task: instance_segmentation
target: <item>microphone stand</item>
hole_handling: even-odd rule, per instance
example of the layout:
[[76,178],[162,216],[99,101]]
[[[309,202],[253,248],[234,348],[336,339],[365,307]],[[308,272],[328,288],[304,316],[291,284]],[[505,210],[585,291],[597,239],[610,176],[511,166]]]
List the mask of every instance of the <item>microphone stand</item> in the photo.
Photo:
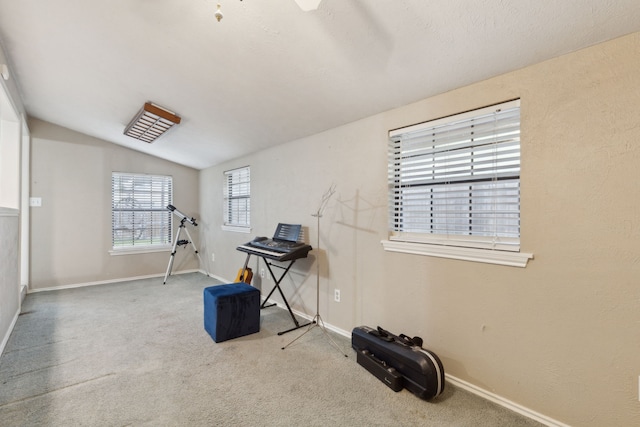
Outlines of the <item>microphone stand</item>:
[[321,203],[316,213],[311,215],[317,219],[317,243],[318,255],[316,261],[316,313],[311,324],[307,329],[307,330],[283,347],[282,346],[282,351],[316,327],[319,327],[335,348],[346,357],[348,357],[329,334],[325,326],[319,311],[319,301],[320,293],[319,289],[320,285],[320,267],[319,263],[320,255],[320,219],[325,208],[329,200],[335,191],[335,185],[332,185],[323,196]]

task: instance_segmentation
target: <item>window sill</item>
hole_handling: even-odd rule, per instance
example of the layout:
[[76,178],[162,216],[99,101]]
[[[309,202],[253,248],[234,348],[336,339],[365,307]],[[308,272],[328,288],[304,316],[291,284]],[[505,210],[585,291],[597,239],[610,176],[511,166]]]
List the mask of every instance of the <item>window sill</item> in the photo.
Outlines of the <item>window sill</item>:
[[128,255],[143,254],[147,253],[170,252],[172,248],[171,246],[166,246],[162,246],[150,247],[152,246],[140,247],[118,248],[109,250],[109,254],[112,256]]
[[222,225],[221,228],[223,231],[227,231],[243,233],[248,233],[252,232],[250,227],[238,226],[226,225]]
[[410,242],[383,240],[381,242],[385,251],[405,253],[461,260],[517,267],[525,268],[528,260],[533,258],[533,254],[528,253],[460,247]]

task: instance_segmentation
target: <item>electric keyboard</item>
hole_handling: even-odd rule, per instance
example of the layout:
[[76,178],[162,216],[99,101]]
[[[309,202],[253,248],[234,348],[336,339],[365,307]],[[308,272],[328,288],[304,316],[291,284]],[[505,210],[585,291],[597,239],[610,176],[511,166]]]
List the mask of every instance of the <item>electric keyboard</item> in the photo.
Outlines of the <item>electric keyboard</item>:
[[[301,225],[297,224],[289,224],[279,223],[272,239],[265,237],[257,237],[251,241],[237,247],[236,250],[247,253],[246,260],[241,274],[241,278],[247,268],[251,255],[261,256],[264,260],[264,263],[275,283],[274,287],[265,298],[260,307],[264,308],[273,306],[277,304],[273,301],[270,305],[266,305],[274,291],[278,290],[283,300],[296,327],[277,333],[280,335],[300,328],[311,324],[311,321],[301,325],[296,318],[280,286],[281,282],[297,259],[306,257],[312,248],[311,246],[298,241],[300,239]],[[288,265],[284,266],[270,263],[268,260],[281,261],[289,261]],[[272,267],[277,267],[284,270],[278,278],[274,273]]]
[[277,261],[288,261],[307,257],[308,253],[312,248],[311,246],[301,242],[297,242],[281,241],[270,239],[264,237],[260,237],[235,248],[239,251]]

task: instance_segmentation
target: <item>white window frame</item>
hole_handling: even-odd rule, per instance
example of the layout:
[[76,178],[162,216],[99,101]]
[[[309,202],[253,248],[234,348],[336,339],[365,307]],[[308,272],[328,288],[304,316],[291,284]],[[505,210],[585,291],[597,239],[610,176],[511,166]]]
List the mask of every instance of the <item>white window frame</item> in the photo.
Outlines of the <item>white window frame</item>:
[[389,239],[381,241],[385,250],[390,251],[523,267],[533,255],[520,252],[520,208],[519,204],[520,168],[520,99],[389,131]]
[[251,215],[251,181],[250,166],[224,171],[223,196],[223,222],[222,229],[226,231],[249,233],[251,229],[250,219]]
[[[113,255],[167,251],[171,250],[172,230],[172,213],[166,207],[173,203],[173,176],[132,173],[112,172],[112,247],[109,252]],[[131,230],[130,240],[126,235],[127,231],[123,233],[117,229]],[[131,218],[126,217],[131,214]]]

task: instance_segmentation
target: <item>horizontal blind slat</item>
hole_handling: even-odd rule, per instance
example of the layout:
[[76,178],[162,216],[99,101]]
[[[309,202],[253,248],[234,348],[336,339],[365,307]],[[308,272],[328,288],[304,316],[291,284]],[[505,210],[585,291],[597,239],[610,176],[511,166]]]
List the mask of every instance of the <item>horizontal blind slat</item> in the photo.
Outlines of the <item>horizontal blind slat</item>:
[[224,224],[238,226],[250,226],[250,193],[251,189],[250,180],[250,167],[244,167],[224,172],[226,179],[226,183],[223,190],[225,199],[224,206]]
[[119,247],[159,245],[168,245],[171,240],[171,212],[165,207],[172,203],[172,180],[171,176],[135,174],[114,172],[112,176],[112,244],[114,248]]
[[437,121],[436,125],[430,127],[428,123],[408,127],[406,132],[398,130],[391,133],[388,147],[389,219],[391,231],[410,231],[449,234],[467,234],[494,238],[498,236],[519,237],[520,122],[519,104],[509,103],[509,108],[502,109],[498,105],[485,110],[474,118],[472,113],[463,113],[464,119],[459,120],[455,117]]

